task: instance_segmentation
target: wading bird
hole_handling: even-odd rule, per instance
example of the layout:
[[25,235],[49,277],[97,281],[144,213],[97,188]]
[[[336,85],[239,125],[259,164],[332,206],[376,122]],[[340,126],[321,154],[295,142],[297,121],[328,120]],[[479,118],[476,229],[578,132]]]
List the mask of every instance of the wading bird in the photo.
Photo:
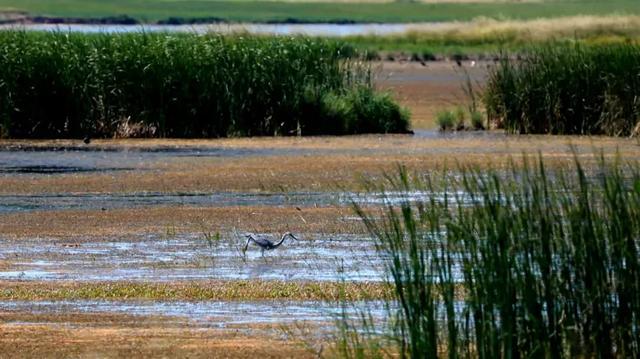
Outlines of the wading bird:
[[251,240],[261,248],[261,252],[263,256],[265,250],[271,250],[279,247],[284,241],[288,237],[289,237],[295,240],[299,240],[291,233],[287,232],[282,235],[280,240],[276,243],[274,243],[270,240],[263,236],[258,236],[252,233],[250,233],[243,235],[248,239],[243,250],[245,253]]

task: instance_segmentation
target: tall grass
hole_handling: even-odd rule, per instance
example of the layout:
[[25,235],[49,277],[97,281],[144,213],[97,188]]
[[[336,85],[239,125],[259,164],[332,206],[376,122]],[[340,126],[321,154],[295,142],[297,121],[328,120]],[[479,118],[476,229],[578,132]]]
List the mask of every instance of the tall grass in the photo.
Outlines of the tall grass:
[[106,137],[117,135],[119,128],[152,128],[156,136],[185,137],[207,137],[243,135],[338,134],[365,132],[404,132],[408,126],[407,115],[389,96],[375,93],[367,67],[348,60],[349,48],[339,43],[320,39],[242,36],[146,34],[142,33],[117,35],[2,31],[0,37],[0,134],[11,137],[75,137],[88,135]]
[[485,104],[491,118],[511,132],[526,133],[629,135],[640,119],[640,46],[632,44],[617,44],[598,46],[574,45],[552,45],[533,48],[525,54],[522,60],[504,59],[491,71],[486,89]]
[[403,357],[469,357],[492,358],[547,357],[639,357],[640,351],[640,164],[623,165],[616,161],[602,161],[593,171],[587,171],[579,161],[564,171],[550,171],[540,159],[535,165],[525,158],[523,166],[511,164],[507,173],[466,169],[460,174],[437,178],[410,176],[403,168],[383,186],[375,186],[372,190],[399,191],[407,196],[399,207],[388,203],[381,213],[367,211],[356,205],[356,210],[375,239],[381,255],[388,259],[389,280],[395,289],[395,304],[390,312],[396,323],[390,337],[395,338],[395,350]]

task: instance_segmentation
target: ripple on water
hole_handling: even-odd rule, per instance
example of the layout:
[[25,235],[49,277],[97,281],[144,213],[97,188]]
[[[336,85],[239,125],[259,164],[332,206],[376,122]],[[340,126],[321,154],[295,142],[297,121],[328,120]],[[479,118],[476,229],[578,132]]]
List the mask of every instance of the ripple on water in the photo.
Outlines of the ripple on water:
[[172,302],[132,301],[97,301],[80,300],[76,301],[0,301],[0,311],[27,311],[33,314],[79,313],[109,313],[133,315],[173,317],[177,319],[185,319],[191,322],[204,327],[222,327],[235,325],[258,324],[288,324],[302,321],[328,326],[333,326],[333,322],[344,310],[347,317],[354,318],[363,310],[369,312],[374,320],[381,321],[387,316],[384,303],[380,301],[353,302],[346,306],[332,302],[310,301],[200,301],[193,302],[179,301]]
[[344,235],[331,238],[313,234],[301,235],[302,241],[287,242],[276,250],[268,251],[262,256],[259,247],[251,245],[243,255],[242,248],[245,243],[243,239],[229,236],[211,246],[196,234],[182,234],[170,239],[153,236],[141,236],[137,241],[91,242],[78,243],[71,247],[61,245],[54,240],[0,240],[0,258],[5,264],[0,271],[0,280],[53,280],[113,281],[121,280],[144,281],[166,281],[212,279],[237,280],[300,280],[333,281],[344,279],[359,281],[381,281],[383,274],[383,261],[376,253],[374,245],[370,238]]

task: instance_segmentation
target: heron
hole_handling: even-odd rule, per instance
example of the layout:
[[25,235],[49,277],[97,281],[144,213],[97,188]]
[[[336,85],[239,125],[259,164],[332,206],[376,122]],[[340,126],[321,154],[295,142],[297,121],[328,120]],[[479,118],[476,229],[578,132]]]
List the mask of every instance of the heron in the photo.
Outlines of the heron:
[[248,239],[244,247],[243,252],[246,252],[249,244],[252,241],[260,247],[263,256],[265,250],[272,250],[277,248],[283,244],[284,240],[289,237],[295,240],[299,240],[290,232],[285,232],[282,236],[280,240],[276,243],[274,243],[270,240],[263,236],[258,236],[252,233],[250,233],[243,235]]

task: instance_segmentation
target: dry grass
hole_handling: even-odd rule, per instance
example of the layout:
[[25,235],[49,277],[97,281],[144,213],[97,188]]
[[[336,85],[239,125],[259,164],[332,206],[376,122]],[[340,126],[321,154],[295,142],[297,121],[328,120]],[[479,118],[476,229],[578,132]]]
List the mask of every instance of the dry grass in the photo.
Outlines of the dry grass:
[[628,15],[612,15],[610,16],[577,16],[554,18],[546,18],[516,21],[512,20],[498,20],[486,18],[479,18],[469,22],[453,22],[441,23],[435,26],[429,24],[421,25],[416,25],[407,33],[399,36],[411,35],[419,39],[421,35],[430,38],[439,37],[445,39],[454,39],[460,42],[499,38],[505,36],[523,41],[543,41],[551,39],[572,38],[583,38],[601,35],[616,35],[634,37],[640,36],[640,16]]
[[69,358],[90,357],[111,358],[134,357],[138,358],[161,357],[184,358],[209,358],[213,357],[236,358],[258,357],[265,358],[280,358],[284,357],[309,358],[314,356],[299,343],[266,337],[262,337],[258,340],[239,331],[196,328],[191,328],[187,325],[169,325],[161,320],[145,317],[132,317],[124,315],[82,314],[62,314],[62,319],[55,315],[33,315],[29,313],[0,313],[0,356],[10,358]]

